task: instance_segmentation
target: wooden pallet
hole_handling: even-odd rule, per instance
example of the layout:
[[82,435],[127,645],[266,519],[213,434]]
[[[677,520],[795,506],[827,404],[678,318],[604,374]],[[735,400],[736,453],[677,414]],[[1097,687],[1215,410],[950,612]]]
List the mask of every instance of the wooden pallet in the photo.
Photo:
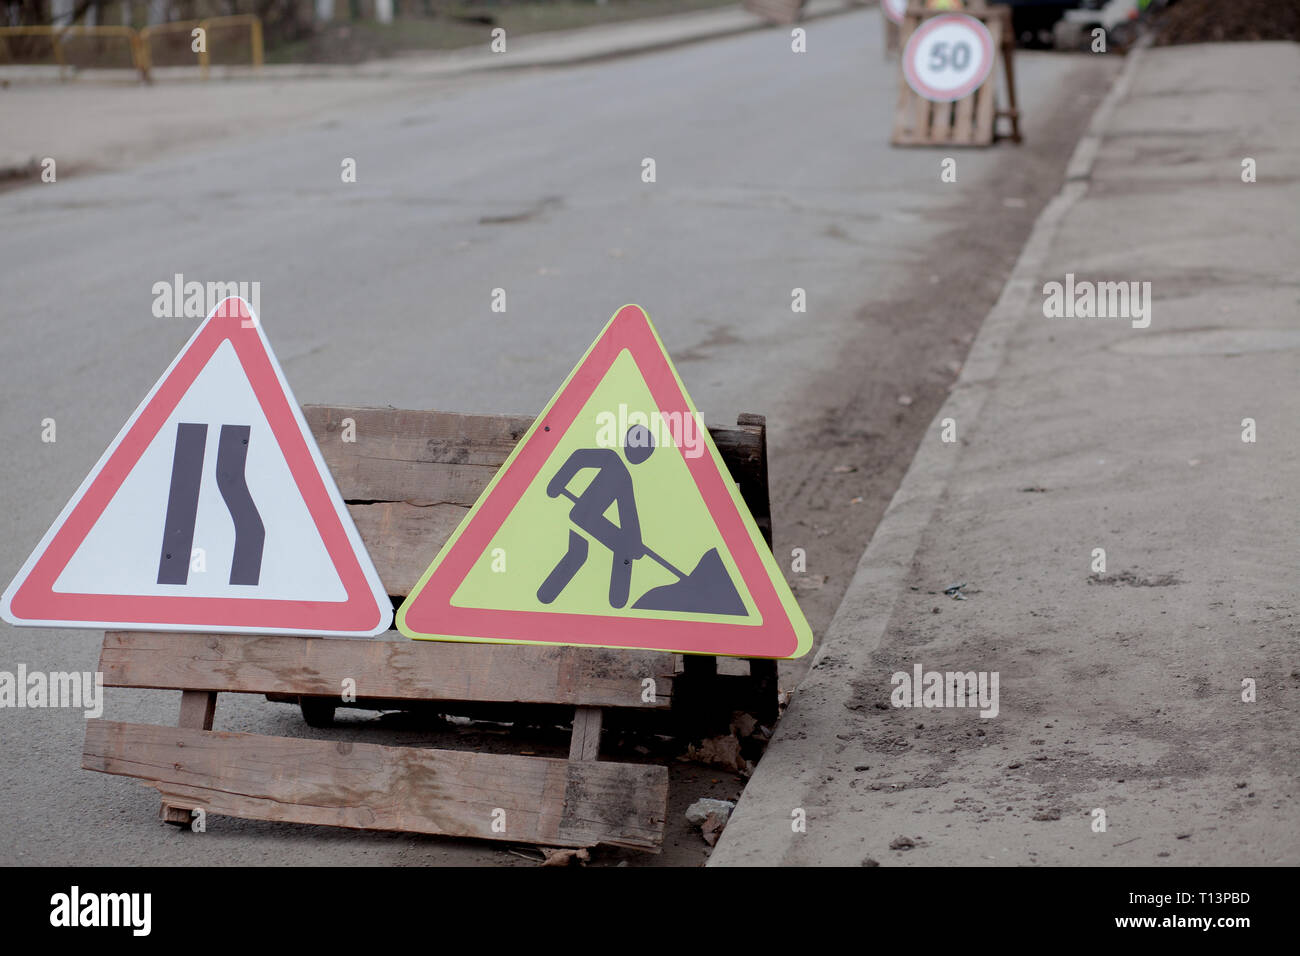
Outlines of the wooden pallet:
[[[1015,43],[1009,8],[1004,6],[986,6],[982,0],[970,0],[964,10],[954,11],[927,9],[916,3],[909,5],[900,32],[900,49],[905,50],[911,35],[924,20],[951,12],[964,13],[984,22],[992,34],[995,49],[1002,59],[1009,104],[1006,109],[998,109],[996,63],[983,84],[971,95],[951,103],[936,103],[921,97],[908,84],[902,74],[900,56],[899,96],[891,139],[893,146],[989,146],[1000,138],[1008,138],[1017,143],[1021,142],[1013,61]],[[1000,137],[996,122],[1001,119],[1008,119],[1010,132],[1006,137]]]
[[[685,696],[718,708],[747,707],[772,720],[776,710],[776,662],[752,661],[749,678],[717,678],[715,658],[621,650],[409,641],[391,630],[377,639],[144,632],[106,632],[99,666],[106,686],[181,690],[177,727],[88,720],[82,767],[142,779],[161,793],[163,820],[188,827],[195,811],[253,819],[425,833],[572,847],[610,844],[659,851],[666,814],[668,775],[665,766],[599,761],[600,735],[606,712],[690,719],[710,706],[682,703]],[[528,417],[480,416],[370,408],[307,406],[304,413],[389,594],[401,599],[410,590],[532,422]],[[480,715],[542,705],[570,708],[574,724],[568,760],[212,731],[218,693],[251,693],[301,703],[313,726],[329,722],[347,677],[356,682],[356,706],[386,709],[436,705],[441,713]],[[709,429],[725,462],[770,544],[765,425],[761,416],[742,415],[736,428]],[[654,679],[654,699],[643,701],[644,679]],[[355,442],[341,440],[347,419],[355,430]]]

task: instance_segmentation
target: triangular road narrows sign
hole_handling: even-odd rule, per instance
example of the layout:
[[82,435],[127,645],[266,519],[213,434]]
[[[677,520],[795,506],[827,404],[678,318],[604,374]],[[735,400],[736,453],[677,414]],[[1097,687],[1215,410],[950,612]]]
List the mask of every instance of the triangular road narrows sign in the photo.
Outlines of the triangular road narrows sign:
[[787,658],[805,654],[813,642],[810,629],[645,312],[631,304],[618,311],[520,442],[399,609],[396,626],[409,638],[442,640],[579,645],[751,657]]
[[375,636],[391,623],[391,603],[256,318],[244,300],[230,297],[217,305],[119,433],[3,595],[0,617],[12,624],[117,629]]

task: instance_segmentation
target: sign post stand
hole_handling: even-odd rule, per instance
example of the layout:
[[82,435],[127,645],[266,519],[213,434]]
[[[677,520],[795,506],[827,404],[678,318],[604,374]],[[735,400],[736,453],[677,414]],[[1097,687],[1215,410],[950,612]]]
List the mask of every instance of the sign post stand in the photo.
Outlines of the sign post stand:
[[[539,418],[346,407],[298,407],[255,317],[242,300],[228,299],[209,316],[121,431],[0,600],[0,615],[12,624],[103,629],[102,686],[181,691],[175,727],[91,718],[86,724],[82,768],[136,778],[159,791],[163,821],[185,828],[207,815],[574,847],[606,844],[658,852],[667,816],[668,769],[658,764],[599,760],[605,722],[696,739],[723,731],[735,710],[770,724],[777,715],[776,659],[806,653],[813,637],[771,552],[765,421],[742,415],[736,428],[705,428],[646,315],[633,305],[620,310]],[[573,725],[567,758],[215,731],[217,697],[242,692],[300,705],[310,727],[328,726],[339,706]],[[611,447],[596,411],[617,408],[623,440]],[[749,676],[717,674],[716,653],[749,660]],[[406,600],[398,624],[424,641],[411,641],[388,628],[393,598]]]
[[[903,146],[989,146],[999,138],[998,119],[1008,119],[1010,129],[1005,138],[1021,143],[1013,63],[1014,39],[1008,7],[987,5],[983,0],[971,0],[961,12],[924,8],[914,1],[906,10],[901,30],[903,50],[900,60],[901,83],[891,143]],[[1003,63],[1008,102],[1006,110],[997,108],[996,60],[1000,57]]]
[[[411,641],[391,630],[376,638],[305,637],[292,635],[112,631],[105,633],[99,666],[105,686],[181,690],[179,723],[172,727],[95,719],[87,721],[82,767],[137,778],[160,791],[164,821],[188,827],[197,811],[251,819],[447,835],[555,846],[617,845],[658,852],[666,818],[668,774],[664,765],[600,760],[600,726],[609,721],[695,735],[709,711],[747,710],[767,722],[776,715],[775,660],[752,660],[749,676],[707,675],[713,657],[599,648]],[[406,597],[424,571],[428,554],[442,545],[534,421],[530,418],[351,407],[306,406],[305,417],[388,591]],[[254,694],[311,708],[325,724],[338,706],[377,710],[415,710],[501,720],[567,708],[574,721],[568,758],[435,749],[213,731],[218,693]],[[765,537],[771,532],[762,416],[743,416],[734,428],[710,428],[712,440]],[[356,698],[340,699],[349,679]],[[355,427],[355,442],[341,438]]]

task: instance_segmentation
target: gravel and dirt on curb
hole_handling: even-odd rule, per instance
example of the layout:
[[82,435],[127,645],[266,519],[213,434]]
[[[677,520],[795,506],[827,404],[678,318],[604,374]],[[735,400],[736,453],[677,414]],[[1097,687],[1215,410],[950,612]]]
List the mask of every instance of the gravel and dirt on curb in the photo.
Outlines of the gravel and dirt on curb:
[[1152,22],[1155,46],[1163,46],[1215,42],[1241,42],[1285,40],[1300,41],[1300,0],[1180,0],[1159,13]]

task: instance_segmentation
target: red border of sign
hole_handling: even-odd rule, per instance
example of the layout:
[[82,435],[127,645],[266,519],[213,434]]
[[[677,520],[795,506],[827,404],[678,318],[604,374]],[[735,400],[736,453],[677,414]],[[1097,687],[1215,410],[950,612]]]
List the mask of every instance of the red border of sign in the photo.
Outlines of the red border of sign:
[[[221,304],[157,387],[13,595],[9,607],[13,617],[25,620],[116,622],[154,628],[172,626],[320,631],[371,631],[383,616],[302,432],[301,427],[254,320],[242,309],[224,309]],[[55,592],[53,585],[154,438],[217,349],[226,340],[232,344],[348,595],[343,602],[142,595],[137,596]]]
[[[963,98],[979,88],[992,74],[994,63],[993,41],[991,33],[983,22],[972,16],[954,13],[937,16],[926,21],[912,33],[903,52],[902,65],[905,79],[914,92],[932,102],[953,102]],[[935,90],[922,83],[916,73],[912,58],[914,48],[924,36],[946,22],[955,22],[969,23],[980,39],[985,61],[988,65],[982,74],[952,92],[943,92]]]
[[627,305],[619,311],[538,422],[505,471],[476,508],[462,532],[403,613],[406,629],[414,633],[511,642],[578,644],[755,657],[787,657],[798,650],[798,637],[717,463],[716,452],[685,460],[763,621],[756,625],[637,618],[544,611],[518,611],[463,608],[450,604],[453,595],[532,482],[622,351],[629,351],[661,412],[691,414],[692,408],[643,310]]

